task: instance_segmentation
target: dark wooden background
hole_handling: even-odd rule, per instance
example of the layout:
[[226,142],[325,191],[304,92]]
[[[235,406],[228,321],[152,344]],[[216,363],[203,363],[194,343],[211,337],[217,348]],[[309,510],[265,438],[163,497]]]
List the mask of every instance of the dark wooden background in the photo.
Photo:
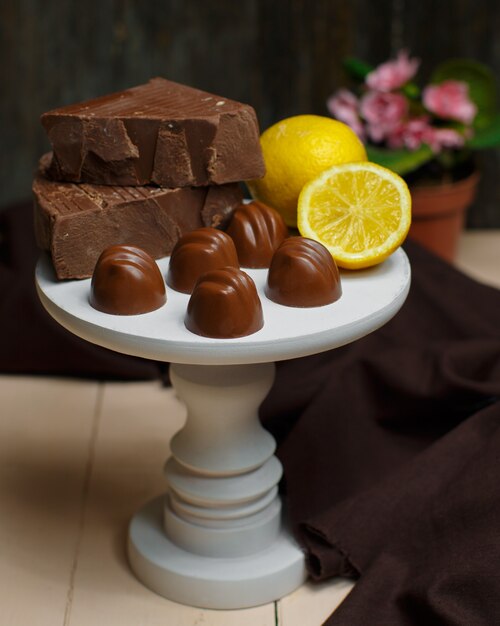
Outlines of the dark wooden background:
[[[263,129],[282,117],[302,113],[326,114],[325,101],[330,93],[347,82],[340,62],[346,55],[355,55],[375,64],[392,56],[403,46],[422,59],[421,74],[424,79],[436,63],[450,57],[467,56],[489,64],[500,77],[500,13],[499,0],[119,0],[0,0],[0,207],[29,197],[32,173],[39,156],[48,148],[38,117],[45,110],[144,82],[150,77],[160,75],[254,105]],[[492,149],[480,155],[483,176],[479,194],[469,217],[470,227],[500,227],[500,152]]]

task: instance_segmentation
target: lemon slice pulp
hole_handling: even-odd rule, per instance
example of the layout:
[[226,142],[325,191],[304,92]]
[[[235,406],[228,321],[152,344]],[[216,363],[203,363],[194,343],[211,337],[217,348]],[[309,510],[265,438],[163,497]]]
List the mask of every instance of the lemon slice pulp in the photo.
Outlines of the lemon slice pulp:
[[326,170],[303,187],[298,200],[298,228],[301,235],[314,239],[326,246],[340,267],[351,269],[365,268],[382,262],[404,241],[411,223],[411,196],[405,181],[392,171],[370,162],[337,165]]

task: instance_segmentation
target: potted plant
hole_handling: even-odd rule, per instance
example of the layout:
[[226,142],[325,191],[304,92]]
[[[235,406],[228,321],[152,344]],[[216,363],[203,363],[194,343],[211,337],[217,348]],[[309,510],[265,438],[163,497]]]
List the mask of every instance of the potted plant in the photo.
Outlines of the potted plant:
[[421,87],[414,80],[419,67],[419,59],[411,58],[405,50],[398,52],[397,58],[374,68],[356,59],[347,59],[345,63],[346,71],[359,83],[356,91],[341,88],[328,99],[327,106],[332,116],[348,124],[365,143],[369,159],[393,170],[405,178],[409,185],[413,204],[413,218],[410,236],[446,259],[453,260],[460,231],[464,223],[465,211],[473,199],[479,178],[474,161],[474,151],[500,145],[500,116],[497,111],[494,74],[482,64],[466,59],[449,60],[438,66],[425,86]]

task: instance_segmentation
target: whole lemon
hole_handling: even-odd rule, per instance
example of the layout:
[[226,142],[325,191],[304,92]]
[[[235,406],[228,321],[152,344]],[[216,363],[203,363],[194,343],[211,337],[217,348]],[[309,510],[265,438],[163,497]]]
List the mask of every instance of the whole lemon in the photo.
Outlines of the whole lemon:
[[261,136],[261,143],[267,174],[262,178],[246,182],[253,197],[273,207],[281,213],[288,226],[295,227],[297,220],[297,200],[303,186],[331,166],[350,162],[367,161],[367,156],[364,146],[352,129],[343,123],[327,117],[312,115],[299,115],[284,119],[265,130]]

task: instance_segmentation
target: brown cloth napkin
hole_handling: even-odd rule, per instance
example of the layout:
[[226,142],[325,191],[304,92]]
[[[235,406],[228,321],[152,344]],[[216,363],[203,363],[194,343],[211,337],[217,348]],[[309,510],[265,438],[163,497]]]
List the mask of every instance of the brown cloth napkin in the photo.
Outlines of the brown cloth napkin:
[[[276,384],[260,410],[263,421],[279,440],[278,453],[285,468],[288,509],[298,539],[307,551],[309,571],[316,580],[344,574],[359,579],[353,591],[326,623],[332,626],[494,626],[500,623],[500,379],[500,291],[476,283],[409,241],[405,247],[411,259],[413,277],[410,294],[400,313],[384,327],[362,340],[334,351],[278,364]],[[50,319],[37,300],[32,276],[38,255],[33,238],[30,206],[21,206],[0,212],[0,372],[49,374],[122,379],[156,378],[162,374],[161,365],[107,351],[77,339]]]
[[300,543],[305,547],[311,576],[318,580],[342,574],[359,580],[342,605],[326,622],[329,626],[493,626],[500,623],[500,401],[500,291],[476,283],[409,241],[408,245],[413,277],[410,294],[400,313],[382,329],[361,340],[337,350],[304,359],[278,363],[276,384],[261,409],[263,422],[279,440],[279,455],[284,465],[289,513]]
[[40,253],[35,244],[31,202],[0,210],[0,372],[11,374],[43,374],[91,378],[127,380],[157,378],[164,370],[160,364],[116,353],[81,340],[64,329],[46,313],[36,294],[34,279],[35,266]]

